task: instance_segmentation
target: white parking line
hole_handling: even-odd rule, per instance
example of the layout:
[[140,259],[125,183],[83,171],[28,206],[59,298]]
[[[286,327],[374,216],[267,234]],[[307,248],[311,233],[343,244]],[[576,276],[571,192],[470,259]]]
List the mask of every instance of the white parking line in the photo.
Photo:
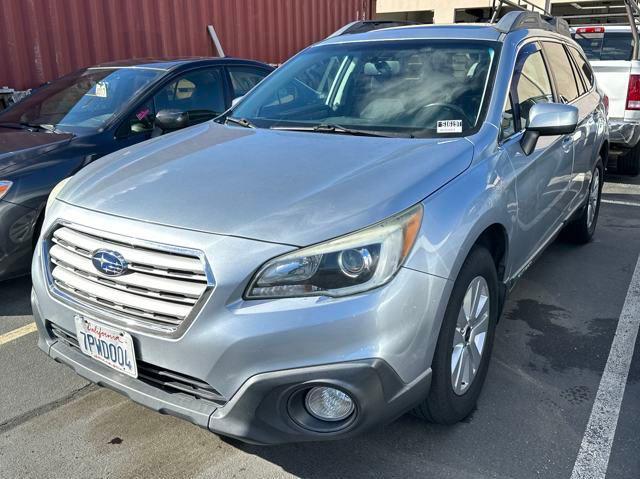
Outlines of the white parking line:
[[608,358],[600,383],[590,416],[577,458],[572,472],[571,479],[601,479],[605,478],[617,425],[629,371],[640,324],[640,258],[639,258],[629,287]]
[[4,334],[0,335],[0,345],[2,345],[17,339],[21,337],[36,331],[37,328],[35,323],[32,323],[16,329]]
[[602,199],[601,201],[602,203],[618,205],[640,207],[640,202],[624,201],[616,200],[612,200]]

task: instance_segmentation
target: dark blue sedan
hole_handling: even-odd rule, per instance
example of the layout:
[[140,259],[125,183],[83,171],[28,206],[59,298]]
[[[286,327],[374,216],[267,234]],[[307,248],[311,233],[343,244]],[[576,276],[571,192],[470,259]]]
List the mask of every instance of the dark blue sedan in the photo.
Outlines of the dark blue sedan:
[[108,64],[87,68],[61,78],[39,89],[29,97],[0,113],[0,280],[28,273],[34,243],[38,236],[48,195],[57,183],[100,157],[164,133],[212,119],[228,109],[234,99],[243,95],[273,70],[271,66],[253,61],[227,58],[216,59],[139,60]]

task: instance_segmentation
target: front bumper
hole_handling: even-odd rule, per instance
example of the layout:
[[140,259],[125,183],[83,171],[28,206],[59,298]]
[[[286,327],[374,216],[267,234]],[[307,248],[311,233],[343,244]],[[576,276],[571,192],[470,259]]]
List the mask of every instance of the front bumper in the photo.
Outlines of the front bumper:
[[[40,332],[39,346],[53,358],[72,367],[77,373],[91,381],[121,392],[133,400],[159,412],[178,416],[218,433],[257,443],[273,443],[346,437],[402,414],[424,398],[429,387],[430,367],[441,322],[452,285],[451,281],[405,268],[385,287],[348,298],[297,298],[276,300],[244,301],[241,294],[258,265],[292,247],[183,230],[122,219],[84,210],[59,203],[50,211],[50,219],[60,215],[68,221],[106,231],[126,231],[128,236],[151,239],[166,244],[174,244],[178,237],[181,247],[201,249],[211,263],[216,279],[215,289],[181,337],[169,338],[131,330],[138,362],[204,382],[216,390],[223,400],[216,404],[195,397],[156,387],[142,380],[129,378],[94,361],[51,333],[54,326],[75,336],[74,315],[80,314],[111,325],[108,316],[98,316],[76,305],[68,304],[49,291],[41,249],[37,248],[32,270],[34,316]],[[300,388],[307,388],[311,384],[334,384],[354,395],[358,413],[355,420],[340,430],[320,432],[300,425],[287,414],[288,400]],[[54,221],[47,218],[44,230]]]
[[609,119],[609,136],[612,147],[625,148],[632,148],[636,146],[640,140],[640,122],[630,121],[626,121],[622,119]]
[[[49,346],[42,329],[39,345],[55,360],[70,367],[79,375],[92,382],[123,394],[132,400],[162,414],[172,415],[191,422],[212,432],[256,444],[273,444],[346,438],[363,432],[379,424],[389,422],[418,404],[427,395],[431,379],[430,368],[409,384],[404,383],[390,366],[384,360],[372,359],[264,373],[250,378],[227,404],[219,407],[206,402],[178,396],[162,391],[139,380],[131,378],[94,361],[75,348],[61,341]],[[349,392],[356,404],[356,416],[348,425],[336,431],[324,432],[316,431],[300,426],[288,413],[290,399],[296,392],[320,385],[336,386]]]

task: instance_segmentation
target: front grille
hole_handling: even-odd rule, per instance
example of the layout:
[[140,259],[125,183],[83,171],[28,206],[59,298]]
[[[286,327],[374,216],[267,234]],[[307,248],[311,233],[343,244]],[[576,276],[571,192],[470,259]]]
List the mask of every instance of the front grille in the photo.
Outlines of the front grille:
[[[195,313],[205,294],[213,285],[203,260],[196,252],[154,244],[138,242],[120,236],[77,226],[61,225],[54,229],[47,243],[48,252],[45,256],[52,289],[63,297],[77,301],[107,315],[110,320],[131,327],[169,334],[175,333]],[[127,273],[119,277],[108,276],[97,270],[92,263],[93,252],[101,249],[115,251],[127,260]]]
[[[208,383],[186,375],[157,367],[145,362],[137,360],[138,378],[139,380],[171,394],[183,394],[195,399],[207,401],[211,402],[218,406],[222,406],[226,403],[226,399],[212,387]],[[52,336],[62,341],[69,346],[79,351],[80,349],[77,338],[67,331],[59,327],[52,323],[48,323]]]

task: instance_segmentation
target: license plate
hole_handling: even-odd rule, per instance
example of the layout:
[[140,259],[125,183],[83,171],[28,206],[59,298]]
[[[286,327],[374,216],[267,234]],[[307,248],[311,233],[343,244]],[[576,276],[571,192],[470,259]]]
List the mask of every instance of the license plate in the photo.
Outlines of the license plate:
[[132,377],[137,378],[137,368],[132,338],[128,333],[104,326],[81,316],[76,316],[75,321],[78,341],[82,352],[96,360],[116,370]]

